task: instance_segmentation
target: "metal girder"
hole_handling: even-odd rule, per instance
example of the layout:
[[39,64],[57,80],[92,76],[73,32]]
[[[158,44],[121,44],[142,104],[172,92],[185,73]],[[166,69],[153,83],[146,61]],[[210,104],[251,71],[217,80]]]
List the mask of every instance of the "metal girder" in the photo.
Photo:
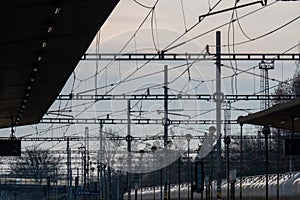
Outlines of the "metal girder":
[[[24,138],[20,138],[22,142],[42,141],[48,142],[57,141],[68,141],[68,138],[70,142],[73,141],[80,141],[84,140],[84,137],[80,136],[76,137],[74,136],[72,137],[39,137],[31,138],[33,137]],[[163,140],[163,135],[160,135],[156,136],[145,136],[147,137],[132,136],[132,140],[141,140],[145,141],[150,140]],[[104,138],[106,138],[109,140],[125,140],[127,139],[126,137],[128,136],[108,136]],[[185,138],[185,135],[171,135],[167,138],[174,139],[180,139]],[[257,139],[259,138],[255,135],[245,135],[244,134],[243,139]],[[90,137],[86,140],[93,141],[99,141],[100,139],[100,137]],[[194,138],[192,139],[204,139],[205,136],[203,135],[196,135],[192,137]],[[233,135],[232,134],[231,139],[240,139],[240,136],[238,135]],[[260,136],[261,139],[265,138],[263,137],[265,136]],[[271,139],[276,139],[275,137]],[[79,150],[82,151],[84,150]]]
[[[68,153],[67,150],[49,150],[49,153],[54,154],[66,154]],[[77,154],[84,153],[84,150],[72,149],[70,150],[71,154],[75,155]],[[85,150],[86,154],[87,152],[90,153],[98,153],[98,151],[96,150],[91,150],[89,151]]]
[[[133,140],[139,140],[143,141],[154,140],[163,140],[163,135],[158,135],[160,136],[155,136],[141,137],[137,137],[133,136],[132,139]],[[106,138],[110,140],[115,140],[117,141],[122,140],[126,140],[126,137],[120,136],[110,136]],[[168,138],[173,140],[174,139],[185,139],[186,136],[184,135],[172,135],[174,136],[169,136]],[[259,139],[258,136],[254,135],[245,135],[241,138],[246,139]],[[193,138],[193,140],[202,140],[206,137],[203,135],[194,135]],[[239,140],[240,138],[240,136],[238,135],[233,135],[232,134],[231,139],[236,140],[234,139]],[[271,137],[272,139],[276,139],[278,137],[272,136]],[[261,136],[260,139],[264,139],[264,136]]]
[[[114,124],[128,124],[128,120],[126,119],[106,119],[86,118],[45,118],[41,119],[40,123],[62,124]],[[214,120],[195,120],[191,119],[185,120],[179,120],[173,119],[168,121],[170,125],[189,124],[194,124],[198,125],[203,124],[214,124],[217,122]],[[160,119],[131,119],[131,124],[162,124],[164,120]],[[222,123],[233,124],[237,124],[237,120],[225,120],[227,121],[222,121]]]
[[[159,61],[163,60],[170,61],[182,61],[189,60],[193,61],[198,60],[216,60],[216,54],[203,54],[191,53],[167,54],[147,53],[127,54],[105,53],[100,54],[94,53],[87,53],[82,56],[81,60],[91,61],[92,60],[96,60],[111,61],[115,60],[120,61],[136,61],[151,60],[155,61],[159,60]],[[300,54],[292,53],[288,54],[276,53],[268,53],[270,54],[262,53],[248,53],[230,54],[223,53],[221,56],[221,60],[246,60],[244,61],[251,60],[279,60],[284,61],[293,60],[300,60]]]
[[33,137],[35,138],[31,137],[23,137],[25,138],[21,138],[21,140],[22,142],[27,141],[25,142],[34,141],[49,141],[47,142],[56,141],[81,141],[85,138],[83,137]]
[[[63,141],[71,141],[69,142],[76,141],[74,142],[81,141],[82,141],[86,138],[82,136],[70,136],[72,137],[66,136],[68,137],[23,137],[25,138],[20,137],[21,141],[24,142],[41,141],[49,142],[56,141],[62,142]],[[87,140],[92,141],[99,141],[100,139],[100,137],[88,137]]]
[[[93,100],[97,101],[104,100],[164,100],[165,97],[164,94],[136,94],[128,95],[124,94],[116,95],[89,95],[73,94],[63,95],[65,94],[57,96],[57,100]],[[224,95],[222,99],[227,101],[252,100],[292,100],[298,98],[300,98],[300,95]],[[208,101],[211,100],[215,100],[215,96],[210,94],[179,94],[177,95],[173,94],[169,94],[168,97],[169,100],[204,100]]]

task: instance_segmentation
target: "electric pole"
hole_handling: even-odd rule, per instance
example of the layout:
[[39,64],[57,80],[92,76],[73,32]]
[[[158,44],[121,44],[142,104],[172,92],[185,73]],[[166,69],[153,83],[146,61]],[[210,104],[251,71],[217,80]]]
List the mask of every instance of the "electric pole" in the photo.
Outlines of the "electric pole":
[[215,96],[216,106],[216,123],[217,134],[218,140],[216,146],[217,150],[216,161],[217,181],[217,199],[221,199],[222,195],[221,194],[221,105],[223,97],[223,95],[221,92],[221,42],[221,32],[217,30],[216,35],[216,92],[214,96]]
[[68,176],[67,180],[68,178],[68,198],[72,198],[72,176],[71,161],[71,149],[69,145],[69,137],[67,140],[67,150],[66,148],[67,154],[67,175],[68,173],[67,178]]
[[131,123],[130,118],[131,120],[130,111],[130,100],[127,100],[127,133],[126,142],[127,140],[127,168],[128,166],[127,175],[127,184],[128,196],[128,200],[131,200],[131,144],[132,140],[131,131]]
[[[164,150],[166,151],[168,140],[168,128],[169,124],[168,113],[168,66],[166,65],[164,65],[164,118],[163,122],[164,130]],[[164,200],[168,200],[169,198],[167,197],[171,194],[168,194],[168,190],[167,189],[168,185],[168,181],[166,177],[167,167],[164,168],[164,174],[163,172],[164,178]]]

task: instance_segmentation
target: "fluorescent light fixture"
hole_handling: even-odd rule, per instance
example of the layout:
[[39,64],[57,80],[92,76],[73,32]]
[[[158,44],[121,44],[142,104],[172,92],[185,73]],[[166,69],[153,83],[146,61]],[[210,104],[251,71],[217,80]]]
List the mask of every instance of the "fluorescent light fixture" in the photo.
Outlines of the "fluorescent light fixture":
[[286,124],[287,121],[284,119],[280,121],[281,126],[282,125]]
[[41,61],[42,60],[42,56],[38,56],[38,57],[37,61]]
[[33,73],[31,73],[29,77],[29,82],[32,83],[35,81],[35,74]]
[[38,71],[38,67],[36,65],[33,69],[33,72],[37,72]]
[[58,15],[60,13],[61,9],[62,8],[58,7],[56,8],[54,13],[56,14],[54,15]]
[[54,27],[51,25],[49,25],[47,32],[50,33],[52,32]]
[[45,41],[43,41],[42,46],[42,48],[46,48],[47,46],[47,42]]

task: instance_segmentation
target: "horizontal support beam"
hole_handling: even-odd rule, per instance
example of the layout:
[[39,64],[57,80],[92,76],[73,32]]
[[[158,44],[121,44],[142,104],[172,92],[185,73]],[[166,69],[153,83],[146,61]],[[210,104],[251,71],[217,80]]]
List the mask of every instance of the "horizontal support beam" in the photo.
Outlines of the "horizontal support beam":
[[[124,54],[105,53],[101,54],[91,53],[87,53],[82,56],[81,60],[89,61],[96,60],[111,61],[115,60],[120,61],[142,61],[147,60],[160,61],[164,60],[169,61],[184,61],[189,60],[193,61],[198,60],[216,60],[216,54],[188,54],[184,53],[174,54],[164,54],[150,53]],[[254,60],[258,61],[265,60],[279,60],[283,61],[294,60],[300,60],[300,54],[292,54],[272,53],[268,54],[264,53],[248,53],[230,54],[221,54],[221,60],[243,60],[247,61],[248,60]]]
[[[128,124],[128,120],[126,119],[103,119],[83,118],[42,118],[40,122],[40,123],[49,124],[101,124]],[[169,123],[170,125],[189,124],[193,124],[198,125],[203,124],[201,125],[208,124],[216,124],[216,120],[197,120],[189,119],[187,120],[170,120]],[[160,119],[131,119],[131,124],[162,124],[164,120]],[[222,123],[233,124],[237,124],[237,120],[225,120],[227,121],[222,121]]]
[[[163,140],[163,135],[161,135],[159,136],[139,137],[132,137],[132,140],[140,140],[144,141],[153,140]],[[250,140],[248,139],[259,139],[264,140],[264,136],[263,135],[259,137],[256,135],[244,135],[243,134],[242,139]],[[110,136],[105,138],[112,140],[116,140],[116,141],[120,140],[124,140],[128,139],[126,137],[118,136]],[[177,139],[186,139],[186,136],[184,135],[174,135],[172,136],[168,136],[168,139],[172,139],[170,140]],[[194,135],[192,140],[202,140],[206,137],[203,135]],[[238,135],[231,135],[230,138],[234,140],[240,140],[241,137]],[[271,139],[277,139],[277,136],[274,136],[272,135],[267,138]],[[282,136],[281,139],[284,139]],[[288,138],[287,136],[286,138]]]
[[[57,141],[83,141],[85,137],[79,136],[77,137],[73,136],[71,137],[34,137],[20,138],[22,142],[44,141],[48,142]],[[145,136],[147,137],[132,136],[131,140],[139,140],[143,141],[152,140],[163,140],[163,135],[158,135],[160,136]],[[106,136],[105,138],[109,140],[125,140],[128,138],[125,136]],[[171,135],[167,137],[170,139],[185,139],[186,135]],[[258,135],[245,135],[241,137],[244,139],[258,139]],[[194,135],[193,138],[194,139],[200,140],[204,139],[205,135]],[[101,137],[88,137],[87,140],[90,141],[99,141]],[[231,139],[240,139],[240,135],[233,135],[232,134]],[[277,135],[276,137],[270,136],[270,138],[275,139],[277,139]],[[263,135],[259,137],[261,139],[265,139]],[[65,149],[64,152],[68,152]],[[281,139],[283,139],[282,136]],[[83,151],[85,150],[80,150]]]
[[[66,95],[59,95],[56,100],[91,100],[95,101],[108,100],[164,100],[165,96],[162,94],[142,94],[126,95],[122,94],[118,95],[89,95],[73,94],[70,94]],[[224,94],[223,99],[227,101],[233,101],[246,100],[244,101],[253,100],[291,100],[295,99],[300,98],[300,95],[225,95]],[[168,95],[168,99],[171,100],[204,100],[208,101],[210,100],[214,100],[215,96],[210,94],[180,94],[176,95]]]
[[[40,141],[49,141],[47,142],[56,141],[83,141],[84,139],[84,137],[78,137],[72,136],[74,137],[23,137],[25,138],[20,137],[21,141],[23,142]],[[89,139],[91,140],[94,138]]]

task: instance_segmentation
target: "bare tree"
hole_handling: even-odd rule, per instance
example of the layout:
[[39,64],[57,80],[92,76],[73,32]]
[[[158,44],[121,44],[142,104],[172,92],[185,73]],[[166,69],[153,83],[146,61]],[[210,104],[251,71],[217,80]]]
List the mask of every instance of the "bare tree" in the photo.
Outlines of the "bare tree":
[[300,71],[296,71],[293,77],[292,90],[295,95],[300,95]]
[[[296,70],[292,78],[280,83],[277,88],[276,87],[273,94],[276,95],[300,95],[300,71],[298,70]],[[287,100],[275,100],[274,103],[277,104],[283,103]]]
[[49,150],[45,150],[35,147],[32,149],[27,149],[20,158],[10,165],[11,171],[12,174],[18,177],[23,178],[34,178],[38,180],[40,180],[49,177],[58,177],[58,173],[60,170],[62,166],[62,159],[60,156],[56,156],[50,153]]

